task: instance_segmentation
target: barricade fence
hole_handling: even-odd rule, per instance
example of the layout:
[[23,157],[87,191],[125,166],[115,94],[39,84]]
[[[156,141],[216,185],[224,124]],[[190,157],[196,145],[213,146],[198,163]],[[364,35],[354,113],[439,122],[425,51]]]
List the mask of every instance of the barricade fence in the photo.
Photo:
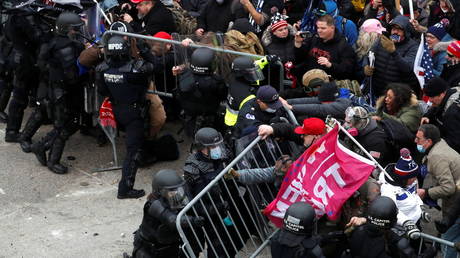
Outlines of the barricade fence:
[[[431,242],[433,246],[437,244],[438,244],[441,246],[441,250],[443,247],[448,247],[456,249],[456,243],[440,238],[424,233],[420,232],[421,233],[416,233],[420,239],[420,243],[418,251],[419,256],[422,253],[423,249],[422,249],[424,242],[431,241]],[[457,258],[460,257],[459,251],[457,248]]]
[[[177,216],[176,225],[183,243],[182,249],[187,257],[198,257],[201,252],[208,257],[217,256],[221,257],[248,256],[247,252],[243,255],[238,253],[250,250],[255,250],[259,248],[262,242],[267,241],[276,229],[262,213],[263,209],[275,198],[276,194],[274,166],[277,160],[281,155],[290,153],[290,148],[288,144],[276,141],[270,138],[262,141],[260,136],[248,144],[249,140],[242,139],[241,147],[237,147],[238,156],[234,159],[195,197],[191,201]],[[193,227],[188,216],[201,216],[206,220],[206,224],[201,228]],[[229,173],[231,169],[236,170],[239,175]],[[267,174],[267,178],[260,177],[259,174]]]

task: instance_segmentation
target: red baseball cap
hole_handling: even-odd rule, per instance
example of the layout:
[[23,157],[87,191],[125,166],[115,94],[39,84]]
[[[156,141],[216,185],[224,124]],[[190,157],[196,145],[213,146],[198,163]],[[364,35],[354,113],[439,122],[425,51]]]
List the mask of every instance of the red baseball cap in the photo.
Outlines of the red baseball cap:
[[303,125],[300,127],[295,128],[295,130],[294,130],[296,134],[309,135],[322,135],[325,131],[326,126],[324,121],[318,118],[308,118],[303,121]]
[[154,36],[153,34],[153,37],[158,38],[170,40],[172,40],[172,36],[168,33],[163,31],[159,31],[161,32],[157,32]]

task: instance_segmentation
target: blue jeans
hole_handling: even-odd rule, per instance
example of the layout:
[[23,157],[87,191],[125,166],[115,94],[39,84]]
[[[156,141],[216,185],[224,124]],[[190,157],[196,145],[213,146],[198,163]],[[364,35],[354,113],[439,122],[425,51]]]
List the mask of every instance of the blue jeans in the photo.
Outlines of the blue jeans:
[[[455,224],[450,227],[445,233],[441,235],[441,238],[455,243],[460,241],[460,218],[458,218],[455,223]],[[457,252],[455,248],[448,247],[443,245],[442,248],[443,258],[456,258],[457,256]]]

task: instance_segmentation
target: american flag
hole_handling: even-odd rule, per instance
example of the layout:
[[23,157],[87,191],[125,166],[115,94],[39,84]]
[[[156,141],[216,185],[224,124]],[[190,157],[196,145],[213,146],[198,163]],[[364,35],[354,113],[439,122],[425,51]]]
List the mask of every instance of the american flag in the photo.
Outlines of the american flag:
[[433,61],[427,44],[424,39],[424,35],[422,33],[421,40],[415,60],[414,65],[414,72],[418,80],[419,80],[420,86],[423,90],[424,86],[425,82],[426,82],[434,77],[433,68]]

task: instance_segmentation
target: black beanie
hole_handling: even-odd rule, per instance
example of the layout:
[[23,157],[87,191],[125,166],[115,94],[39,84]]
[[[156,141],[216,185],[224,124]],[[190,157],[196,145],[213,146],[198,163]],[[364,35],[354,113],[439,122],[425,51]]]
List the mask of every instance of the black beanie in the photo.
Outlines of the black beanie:
[[318,100],[322,102],[324,102],[335,101],[338,95],[338,90],[337,85],[333,82],[326,83],[326,82],[322,84],[319,90],[318,96]]
[[425,95],[429,97],[433,97],[437,96],[446,91],[449,87],[448,83],[443,79],[439,77],[434,77],[427,82],[424,87],[424,91]]
[[254,30],[252,26],[247,18],[240,18],[235,20],[232,27],[231,28],[232,30],[236,30],[244,34],[248,33],[249,32],[254,32]]

